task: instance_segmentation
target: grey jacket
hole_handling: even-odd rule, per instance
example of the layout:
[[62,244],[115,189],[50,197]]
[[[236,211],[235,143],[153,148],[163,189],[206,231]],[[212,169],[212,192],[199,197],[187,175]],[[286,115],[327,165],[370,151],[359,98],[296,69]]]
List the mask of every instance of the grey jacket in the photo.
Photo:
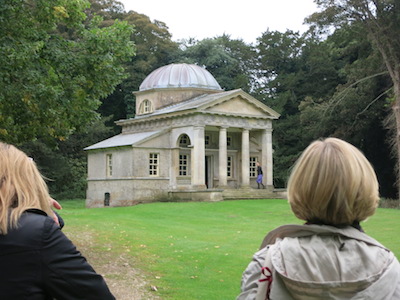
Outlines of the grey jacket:
[[367,235],[352,227],[339,228],[323,225],[284,225],[270,232],[263,241],[261,248],[254,256],[252,261],[243,274],[241,288],[242,292],[236,300],[265,299],[266,281],[259,282],[262,267],[266,265],[272,269],[272,281],[269,298],[273,300],[281,300],[348,299],[379,300],[400,299],[400,264],[392,252]]

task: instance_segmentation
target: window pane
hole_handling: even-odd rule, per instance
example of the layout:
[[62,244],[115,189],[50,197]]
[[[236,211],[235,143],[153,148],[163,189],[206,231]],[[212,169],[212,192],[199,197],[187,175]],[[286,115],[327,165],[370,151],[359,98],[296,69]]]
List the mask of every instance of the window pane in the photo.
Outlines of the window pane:
[[159,154],[157,153],[150,153],[149,156],[149,175],[156,176],[160,175],[158,173],[159,169],[158,158]]

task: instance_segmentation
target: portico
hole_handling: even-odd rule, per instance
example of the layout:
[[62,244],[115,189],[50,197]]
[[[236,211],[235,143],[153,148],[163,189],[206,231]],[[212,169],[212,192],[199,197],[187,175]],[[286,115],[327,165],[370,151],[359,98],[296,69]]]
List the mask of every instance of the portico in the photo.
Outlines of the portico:
[[[136,94],[137,115],[131,119],[121,120],[116,123],[122,127],[121,134],[86,148],[88,152],[88,183],[87,206],[102,206],[104,194],[110,195],[110,205],[129,205],[137,201],[157,201],[175,197],[192,200],[222,200],[221,192],[229,190],[251,190],[256,187],[256,162],[260,162],[264,172],[264,184],[269,190],[273,191],[273,172],[272,121],[278,118],[279,114],[242,90],[223,91],[210,73],[197,66],[181,64],[163,67],[148,76]],[[183,78],[190,78],[191,83],[182,83]],[[173,78],[180,78],[177,83],[173,82]],[[168,77],[169,82],[162,82]],[[162,73],[169,72],[168,76]]]

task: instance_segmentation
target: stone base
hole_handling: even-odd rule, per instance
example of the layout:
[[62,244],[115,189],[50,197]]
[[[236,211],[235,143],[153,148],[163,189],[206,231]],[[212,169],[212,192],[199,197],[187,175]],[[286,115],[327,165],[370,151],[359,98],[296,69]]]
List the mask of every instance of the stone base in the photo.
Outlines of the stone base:
[[[151,197],[145,197],[128,200],[113,200],[110,202],[110,206],[133,206],[141,203],[156,202],[167,202],[206,201],[213,202],[227,200],[252,199],[286,199],[286,190],[282,189],[279,190],[272,187],[268,187],[265,189],[256,189],[247,187],[242,189],[219,189],[197,190],[192,189],[188,190],[175,190],[165,191]],[[106,207],[103,200],[86,199],[86,207]]]
[[223,198],[222,191],[224,190],[187,190],[185,191],[169,191],[168,194],[168,201],[220,201],[224,200]]

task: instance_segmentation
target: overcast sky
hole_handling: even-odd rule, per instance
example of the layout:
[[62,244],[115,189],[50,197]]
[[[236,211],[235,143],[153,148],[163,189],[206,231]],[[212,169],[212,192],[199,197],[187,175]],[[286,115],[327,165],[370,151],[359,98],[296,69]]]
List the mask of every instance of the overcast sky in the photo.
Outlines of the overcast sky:
[[258,37],[269,28],[271,30],[277,30],[283,32],[289,29],[296,31],[304,31],[308,28],[303,24],[304,18],[318,10],[312,0],[247,0],[243,1],[227,0],[206,0],[198,1],[176,0],[119,0],[124,4],[126,11],[133,10],[139,13],[147,15],[152,21],[156,20],[163,21],[168,27],[173,40],[185,39],[193,37],[199,40],[206,38],[210,38],[224,34],[228,34],[234,39],[240,38],[249,43],[255,42]]

